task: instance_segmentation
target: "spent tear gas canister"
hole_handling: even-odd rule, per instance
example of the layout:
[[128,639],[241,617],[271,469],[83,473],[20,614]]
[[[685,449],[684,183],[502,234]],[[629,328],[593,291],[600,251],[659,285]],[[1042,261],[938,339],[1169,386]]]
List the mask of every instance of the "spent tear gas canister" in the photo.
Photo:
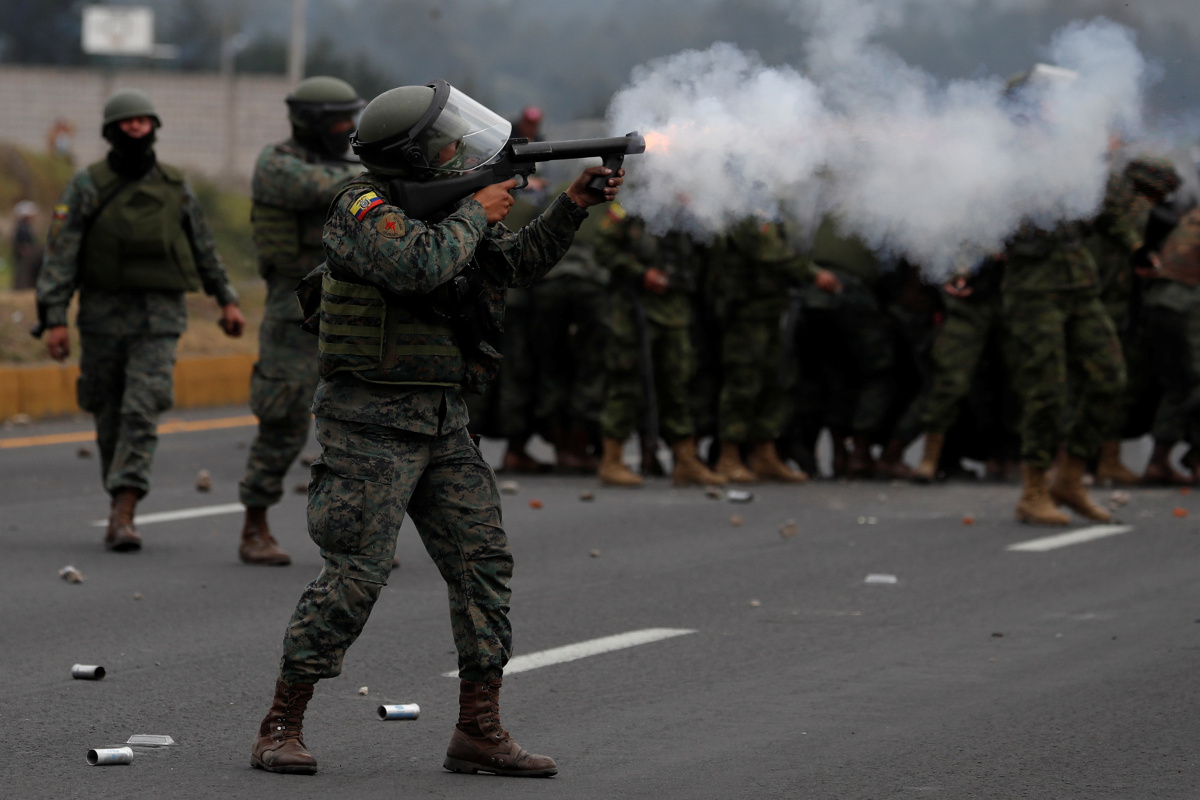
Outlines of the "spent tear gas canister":
[[131,764],[133,759],[133,751],[130,746],[113,748],[98,748],[89,750],[86,757],[88,764],[93,766],[124,765]]
[[81,680],[99,680],[104,678],[106,673],[102,666],[75,664],[72,668],[72,677]]
[[380,720],[414,720],[418,718],[420,713],[420,709],[418,704],[413,703],[411,704],[402,704],[380,705],[377,710]]

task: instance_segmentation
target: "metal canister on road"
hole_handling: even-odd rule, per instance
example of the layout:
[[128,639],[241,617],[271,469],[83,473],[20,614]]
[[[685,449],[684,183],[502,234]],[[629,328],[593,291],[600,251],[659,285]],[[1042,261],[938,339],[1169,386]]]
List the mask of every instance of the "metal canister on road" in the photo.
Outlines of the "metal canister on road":
[[75,664],[72,668],[72,678],[80,680],[100,680],[104,678],[106,673],[105,669],[101,666],[91,665]]
[[88,764],[93,766],[126,765],[131,764],[133,759],[133,751],[131,747],[119,747],[117,748],[98,748],[89,750],[86,757]]
[[380,720],[414,720],[418,718],[420,713],[420,709],[418,704],[412,703],[410,704],[400,704],[380,705],[377,710]]

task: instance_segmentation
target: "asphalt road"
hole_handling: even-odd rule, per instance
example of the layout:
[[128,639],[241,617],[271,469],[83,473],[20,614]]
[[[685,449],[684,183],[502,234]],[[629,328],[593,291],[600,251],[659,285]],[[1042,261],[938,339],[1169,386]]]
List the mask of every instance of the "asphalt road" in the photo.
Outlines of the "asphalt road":
[[[523,747],[556,757],[561,773],[554,779],[529,780],[450,774],[440,766],[456,715],[455,663],[443,584],[409,525],[400,533],[401,572],[394,574],[339,679],[320,683],[306,719],[306,741],[321,765],[314,777],[273,775],[249,767],[249,745],[269,703],[284,625],[303,587],[319,570],[319,557],[304,531],[304,498],[290,492],[272,515],[273,529],[296,563],[288,568],[253,568],[237,563],[237,513],[141,524],[146,546],[140,554],[107,554],[94,523],[108,512],[94,456],[82,457],[79,443],[11,445],[14,440],[90,429],[82,420],[0,430],[0,732],[0,796],[15,798],[411,798],[1196,798],[1200,793],[1197,769],[1200,495],[1162,489],[1135,490],[1120,514],[1132,531],[1042,552],[1011,551],[1008,546],[1057,533],[1013,523],[1016,487],[956,483],[932,488],[875,483],[756,487],[753,503],[735,504],[658,480],[640,491],[601,489],[585,478],[521,477],[519,494],[505,496],[506,525],[516,559],[512,615],[518,656],[648,628],[693,632],[510,675],[505,682],[502,720]],[[164,512],[234,503],[252,428],[232,427],[162,436],[154,488],[139,512]],[[124,742],[133,734],[170,734],[175,747],[138,750],[131,766],[89,767],[88,748]],[[380,702],[416,702],[422,709],[417,721],[380,722],[374,712]],[[104,665],[109,675],[97,683],[70,679],[73,663]],[[176,416],[192,419],[242,416],[243,408]],[[57,575],[69,563],[87,578],[73,586]],[[212,472],[211,492],[194,489],[198,469]],[[867,575],[895,575],[896,583],[866,583]],[[287,486],[304,483],[307,471],[296,467]],[[790,519],[797,534],[780,536]]]

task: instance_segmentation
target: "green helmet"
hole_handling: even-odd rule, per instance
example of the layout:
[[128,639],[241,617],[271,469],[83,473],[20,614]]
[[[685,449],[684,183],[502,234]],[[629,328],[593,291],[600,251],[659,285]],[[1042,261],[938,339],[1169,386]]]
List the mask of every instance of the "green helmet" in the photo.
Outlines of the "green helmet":
[[300,81],[286,99],[289,110],[289,117],[294,127],[302,129],[313,129],[319,126],[323,117],[352,115],[363,109],[366,103],[349,83],[338,78],[327,76],[313,76]]
[[385,176],[402,176],[425,179],[449,173],[467,172],[489,161],[504,147],[511,131],[511,123],[457,90],[441,79],[429,85],[400,87],[381,94],[365,107],[350,146],[369,170]]
[[148,95],[139,89],[130,88],[116,91],[107,100],[103,109],[103,117],[102,130],[111,124],[122,120],[145,116],[151,118],[157,127],[161,127],[162,123]]
[[1181,180],[1179,174],[1170,160],[1152,156],[1141,156],[1128,164],[1124,171],[1134,185],[1136,191],[1141,194],[1154,197],[1167,197],[1179,187]]

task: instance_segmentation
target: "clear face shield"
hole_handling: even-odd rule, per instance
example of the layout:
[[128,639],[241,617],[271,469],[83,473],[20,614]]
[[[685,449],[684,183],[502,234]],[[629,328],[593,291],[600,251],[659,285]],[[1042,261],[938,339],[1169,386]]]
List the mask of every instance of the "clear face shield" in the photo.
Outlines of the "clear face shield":
[[508,141],[511,131],[511,123],[455,88],[449,87],[448,97],[440,113],[426,128],[416,135],[415,142],[421,149],[431,170],[446,173],[465,173],[486,164],[500,152]]

